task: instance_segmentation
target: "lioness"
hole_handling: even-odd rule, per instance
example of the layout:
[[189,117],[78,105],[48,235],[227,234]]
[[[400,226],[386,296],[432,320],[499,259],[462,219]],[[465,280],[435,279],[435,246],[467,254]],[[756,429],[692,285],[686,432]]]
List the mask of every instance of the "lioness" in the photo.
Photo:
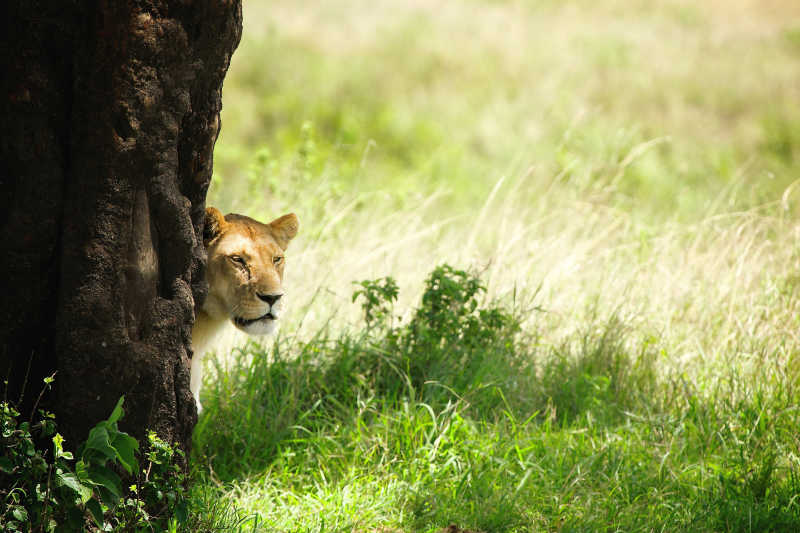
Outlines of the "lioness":
[[224,215],[214,207],[207,207],[203,239],[208,258],[206,276],[209,288],[207,298],[196,316],[192,332],[192,346],[194,354],[191,363],[190,389],[196,401],[198,414],[202,408],[199,397],[202,380],[202,359],[217,334],[230,321],[239,329],[251,335],[265,335],[273,332],[282,313],[284,302],[283,277],[285,260],[284,253],[289,243],[297,233],[300,224],[295,214],[287,214],[265,225],[246,216],[235,214]]

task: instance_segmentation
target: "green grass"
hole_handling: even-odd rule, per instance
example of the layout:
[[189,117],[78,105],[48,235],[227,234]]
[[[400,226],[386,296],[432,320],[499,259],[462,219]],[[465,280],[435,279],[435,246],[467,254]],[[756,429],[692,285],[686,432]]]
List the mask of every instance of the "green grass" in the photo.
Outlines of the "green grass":
[[[800,523],[800,459],[797,455],[798,397],[793,388],[797,375],[762,369],[747,386],[733,370],[712,390],[702,390],[681,375],[658,376],[657,359],[665,357],[654,338],[635,339],[617,319],[598,324],[557,346],[543,345],[517,327],[517,318],[492,305],[469,312],[475,299],[446,299],[467,305],[440,306],[443,284],[429,283],[424,301],[408,324],[319,337],[300,344],[283,337],[270,350],[249,343],[225,369],[219,360],[206,411],[195,433],[195,461],[208,465],[208,477],[220,484],[220,497],[258,516],[261,531],[435,531],[452,523],[483,531],[581,530],[588,531],[794,531]],[[468,287],[463,277],[439,276]]]
[[[294,210],[302,230],[287,252],[287,295],[291,304],[279,337],[259,344],[223,341],[210,365],[192,459],[198,530],[434,532],[450,524],[481,531],[793,531],[800,529],[800,442],[797,437],[800,339],[798,197],[800,129],[800,9],[794,0],[620,1],[318,2],[275,3],[251,0],[245,4],[245,33],[225,84],[223,122],[209,204],[266,220]],[[452,297],[448,320],[431,315],[431,293]],[[375,284],[352,283],[387,276],[395,279],[400,292],[395,302]],[[375,296],[372,316],[350,299],[355,289]],[[433,282],[434,266],[447,263],[477,274],[477,278],[443,270]]]

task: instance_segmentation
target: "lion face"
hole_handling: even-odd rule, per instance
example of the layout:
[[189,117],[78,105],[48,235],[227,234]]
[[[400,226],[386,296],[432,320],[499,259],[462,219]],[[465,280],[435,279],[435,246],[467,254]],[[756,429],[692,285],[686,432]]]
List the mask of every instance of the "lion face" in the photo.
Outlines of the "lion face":
[[245,216],[234,214],[222,215],[216,208],[210,207],[206,209],[204,240],[208,257],[206,278],[209,286],[208,295],[202,309],[213,318],[230,320],[237,328],[251,335],[265,335],[274,331],[277,321],[282,315],[285,302],[283,284],[285,261],[285,251],[289,242],[297,233],[299,225],[296,215],[287,214],[267,224],[262,223]]

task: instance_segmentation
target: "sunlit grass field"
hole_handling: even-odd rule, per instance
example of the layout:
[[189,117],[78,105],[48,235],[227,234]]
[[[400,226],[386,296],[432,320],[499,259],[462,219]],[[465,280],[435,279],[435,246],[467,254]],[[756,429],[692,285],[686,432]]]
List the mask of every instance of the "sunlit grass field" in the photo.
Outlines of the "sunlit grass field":
[[[295,211],[302,230],[288,250],[286,286],[291,305],[278,338],[235,349],[226,341],[210,361],[193,458],[198,528],[244,531],[436,532],[452,524],[471,531],[800,531],[800,308],[800,5],[795,0],[397,1],[245,1],[245,32],[222,91],[224,108],[208,204],[264,220]],[[385,316],[365,318],[363,293],[354,303],[355,282],[389,277],[397,281],[398,300],[376,291]],[[441,316],[430,309],[437,298],[450,298]],[[442,264],[452,265],[448,278],[431,277]],[[471,297],[457,291],[481,280]]]

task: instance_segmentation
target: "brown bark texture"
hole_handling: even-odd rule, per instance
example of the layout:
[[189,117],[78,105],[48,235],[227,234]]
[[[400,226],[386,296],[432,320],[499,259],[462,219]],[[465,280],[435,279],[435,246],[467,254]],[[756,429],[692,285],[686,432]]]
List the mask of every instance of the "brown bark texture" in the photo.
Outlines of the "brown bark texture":
[[5,0],[0,7],[0,171],[0,276],[4,286],[0,304],[0,368],[12,401],[26,382],[25,400],[35,399],[41,389],[41,378],[57,371],[54,394],[49,405],[56,413],[60,431],[74,445],[85,439],[91,426],[108,416],[119,397],[125,395],[126,414],[120,425],[140,440],[149,428],[188,449],[197,413],[189,389],[188,361],[195,304],[204,299],[202,229],[205,198],[211,176],[213,148],[218,134],[222,81],[241,35],[241,0]]

